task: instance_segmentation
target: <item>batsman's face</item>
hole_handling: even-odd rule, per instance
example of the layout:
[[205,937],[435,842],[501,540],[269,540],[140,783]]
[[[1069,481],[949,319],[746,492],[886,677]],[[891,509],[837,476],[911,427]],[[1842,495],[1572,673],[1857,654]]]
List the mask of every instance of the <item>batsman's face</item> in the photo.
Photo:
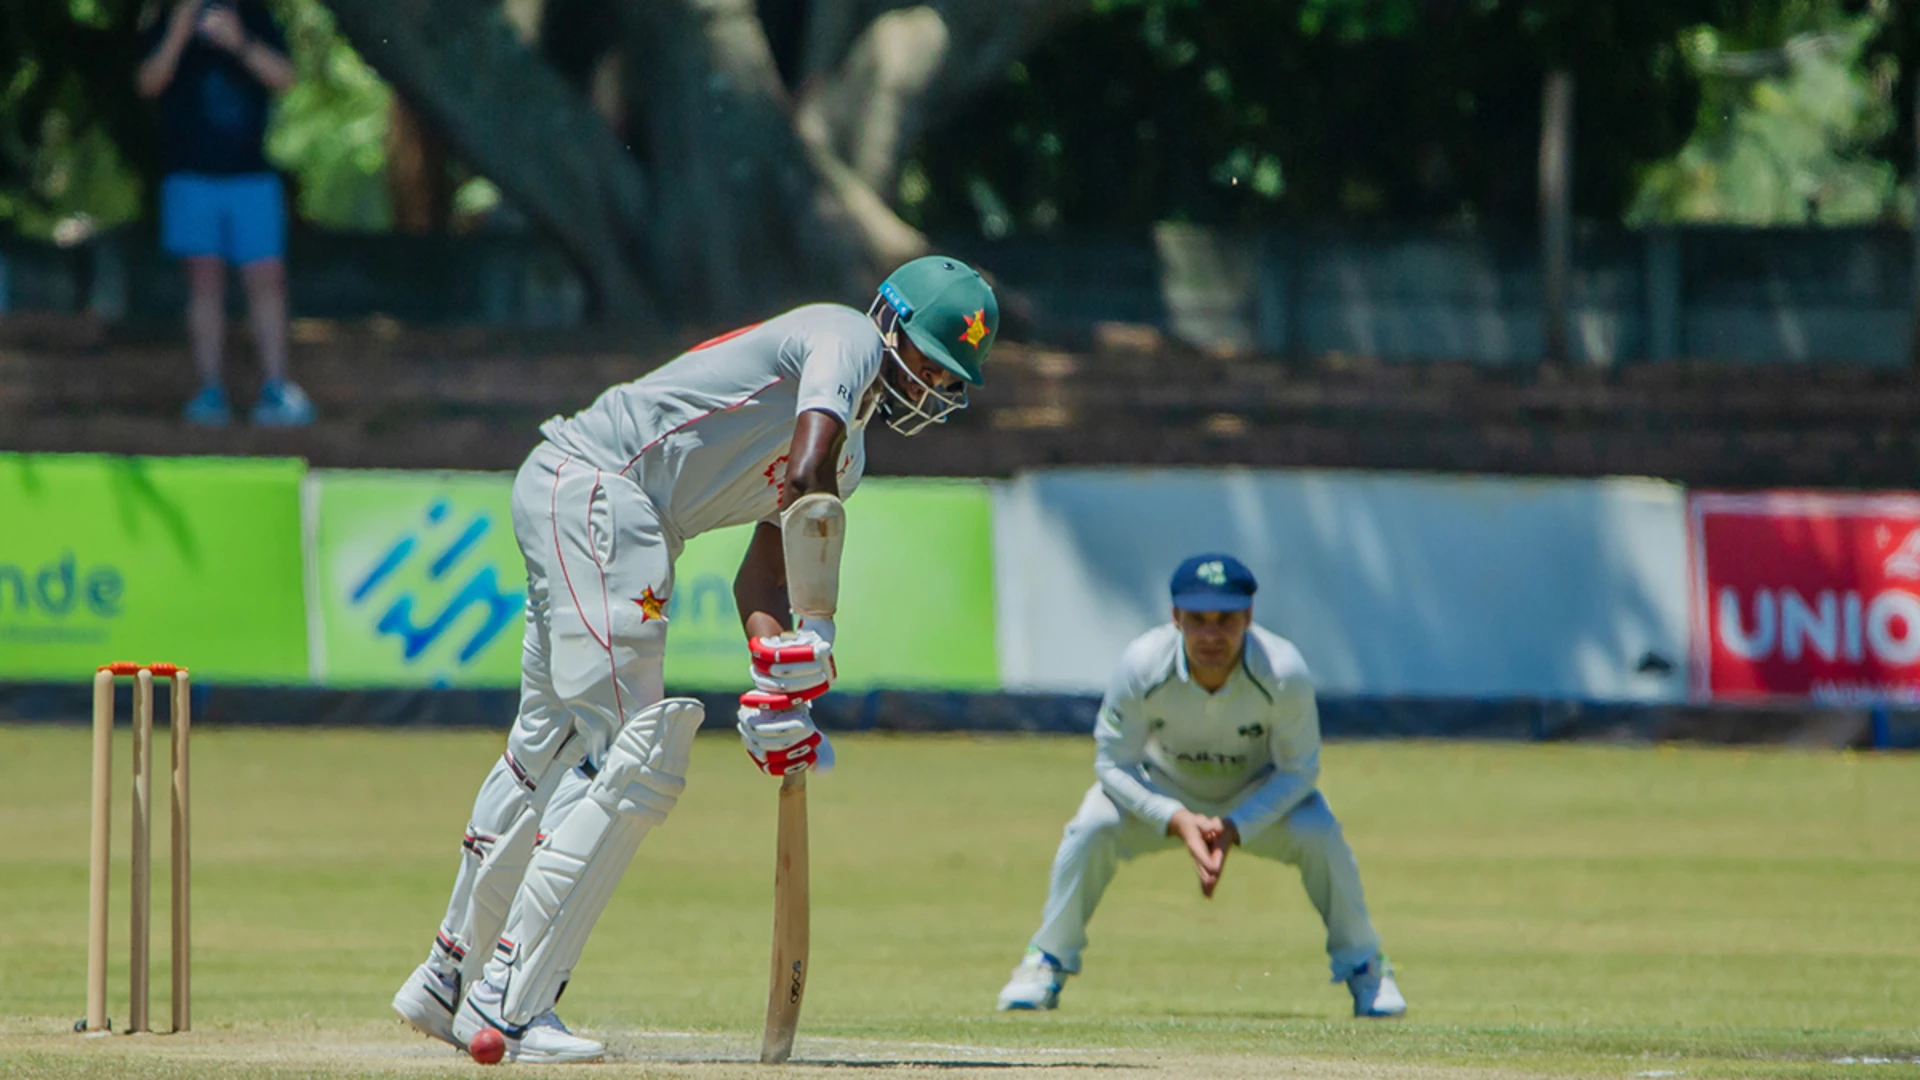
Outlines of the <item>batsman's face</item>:
[[1246,633],[1251,623],[1251,610],[1231,611],[1187,611],[1175,608],[1173,612],[1175,622],[1184,637],[1186,652],[1191,666],[1208,669],[1228,667],[1238,660]]
[[[888,379],[894,390],[909,402],[917,404],[925,397],[928,389],[950,397],[959,395],[963,389],[962,380],[926,356],[905,334],[898,334],[897,352],[906,371],[890,366],[883,369],[883,377]],[[907,372],[911,372],[914,378],[907,377]]]

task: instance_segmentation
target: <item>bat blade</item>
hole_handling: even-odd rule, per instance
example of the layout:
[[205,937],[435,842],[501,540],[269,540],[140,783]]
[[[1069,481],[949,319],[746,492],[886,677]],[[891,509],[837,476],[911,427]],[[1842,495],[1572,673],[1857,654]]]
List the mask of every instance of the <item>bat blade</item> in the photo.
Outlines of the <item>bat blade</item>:
[[769,995],[760,1061],[764,1063],[783,1063],[790,1058],[808,972],[810,914],[806,771],[784,776],[779,795],[773,934]]

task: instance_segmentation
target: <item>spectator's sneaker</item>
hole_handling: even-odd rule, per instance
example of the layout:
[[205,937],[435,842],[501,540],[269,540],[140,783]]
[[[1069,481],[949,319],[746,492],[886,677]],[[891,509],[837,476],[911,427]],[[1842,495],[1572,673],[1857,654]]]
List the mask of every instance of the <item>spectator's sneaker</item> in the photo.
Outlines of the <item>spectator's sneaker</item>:
[[259,398],[252,409],[250,420],[255,426],[274,427],[296,427],[311,424],[315,416],[314,407],[300,387],[288,380],[272,380],[263,385]]
[[1385,954],[1379,954],[1352,974],[1346,981],[1354,1002],[1354,1016],[1359,1017],[1395,1017],[1403,1015],[1407,1009],[1407,1004],[1400,992]]
[[453,1021],[460,999],[458,975],[438,973],[428,963],[422,963],[410,976],[393,998],[392,1007],[403,1020],[416,1030],[454,1046],[459,1047],[453,1033]]
[[183,418],[187,424],[208,427],[225,427],[231,424],[233,417],[227,394],[223,385],[215,382],[203,386],[186,404],[183,411]]
[[605,1049],[602,1043],[572,1034],[551,1009],[523,1027],[516,1027],[498,1019],[502,992],[483,980],[473,985],[454,1018],[453,1035],[463,1048],[482,1030],[489,1027],[499,1031],[505,1039],[505,1061],[533,1064],[594,1062],[604,1059]]
[[1055,1010],[1067,974],[1053,957],[1038,948],[1030,948],[1019,965],[1013,971],[1009,981],[998,996],[997,1008],[1001,1011],[1018,1010]]

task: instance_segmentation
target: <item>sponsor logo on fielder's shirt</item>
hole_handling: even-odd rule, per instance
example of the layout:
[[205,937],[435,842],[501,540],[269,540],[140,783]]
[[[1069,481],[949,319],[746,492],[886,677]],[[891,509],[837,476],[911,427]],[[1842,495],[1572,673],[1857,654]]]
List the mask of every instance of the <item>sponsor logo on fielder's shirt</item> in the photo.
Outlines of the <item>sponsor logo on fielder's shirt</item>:
[[1175,760],[1183,764],[1219,767],[1236,767],[1247,764],[1248,758],[1245,754],[1231,754],[1213,751],[1183,751],[1174,753]]

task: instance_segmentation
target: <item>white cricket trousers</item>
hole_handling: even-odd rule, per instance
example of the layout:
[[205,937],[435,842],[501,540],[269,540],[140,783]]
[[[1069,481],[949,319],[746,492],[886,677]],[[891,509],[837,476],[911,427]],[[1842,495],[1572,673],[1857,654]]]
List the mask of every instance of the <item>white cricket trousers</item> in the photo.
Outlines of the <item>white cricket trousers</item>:
[[662,698],[667,603],[672,587],[672,564],[680,546],[668,537],[653,503],[630,478],[593,467],[544,441],[531,453],[516,476],[511,498],[515,534],[527,568],[527,596],[520,707],[505,748],[476,797],[455,884],[430,963],[442,970],[462,967],[470,982],[491,952],[538,836],[552,832],[581,798],[625,721]]
[[[1096,782],[1066,828],[1054,862],[1042,925],[1029,944],[1048,953],[1070,973],[1078,973],[1087,940],[1087,926],[1120,863],[1149,852],[1185,846],[1145,820],[1121,810]],[[1357,861],[1324,797],[1316,790],[1280,821],[1243,844],[1236,852],[1274,859],[1298,867],[1306,892],[1327,926],[1326,946],[1334,979],[1341,982],[1380,952],[1380,943],[1366,910]]]

